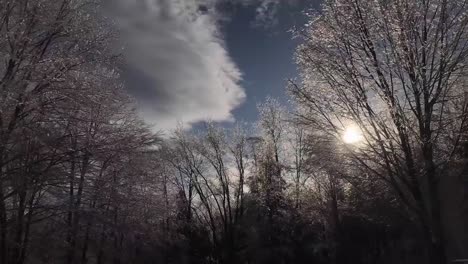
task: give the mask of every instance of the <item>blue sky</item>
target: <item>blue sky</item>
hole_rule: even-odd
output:
[[[286,80],[297,76],[293,58],[293,53],[297,44],[289,30],[294,26],[300,27],[306,22],[302,11],[309,6],[317,6],[317,0],[132,0],[114,0],[108,7],[109,14],[113,15],[121,33],[121,41],[125,49],[125,64],[122,68],[122,76],[125,81],[125,87],[137,100],[143,118],[157,129],[171,130],[182,124],[188,129],[206,120],[210,120],[228,125],[234,121],[254,122],[257,118],[256,105],[268,96],[274,97],[285,103],[287,99],[285,93]]]
[[[233,13],[230,21],[223,27],[225,34],[225,38],[228,50],[234,61],[243,73],[243,79],[240,84],[246,89],[246,98],[245,102],[233,111],[236,119],[251,122],[256,120],[257,116],[256,105],[268,96],[277,98],[285,103],[287,98],[285,93],[286,79],[296,77],[296,67],[293,60],[293,55],[297,42],[291,39],[292,35],[289,31],[293,26],[301,26],[304,22],[304,17],[301,13],[303,5],[298,4],[296,5],[282,5],[277,12],[275,24],[255,26],[252,23],[255,19],[256,12],[254,7],[250,6],[238,6]]]

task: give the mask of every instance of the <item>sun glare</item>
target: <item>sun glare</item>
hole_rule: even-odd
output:
[[[355,126],[351,126],[347,128],[346,128],[343,134],[342,138],[345,143],[350,144],[355,144],[363,140],[363,136],[359,128]]]

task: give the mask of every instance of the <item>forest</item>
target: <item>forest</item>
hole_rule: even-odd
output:
[[[114,23],[100,14],[101,0],[0,0],[0,264],[124,264],[128,263],[199,264],[267,264],[426,263],[433,264],[468,263],[468,0],[324,0],[320,11],[310,12],[306,26],[294,30],[294,38],[300,42],[293,55],[301,77],[289,80],[286,88],[291,106],[270,97],[258,103],[258,123],[239,123],[226,126],[208,120],[198,129],[181,128],[167,132],[157,131],[139,115],[138,102],[125,89],[120,73],[123,57],[113,43],[120,33]]]

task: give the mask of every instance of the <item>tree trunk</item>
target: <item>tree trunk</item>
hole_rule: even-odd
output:
[[[22,250],[20,254],[20,258],[18,263],[20,263],[21,264],[25,262],[27,249],[28,249],[29,239],[30,229],[32,222],[33,213],[34,209],[34,203],[36,195],[36,191],[34,190],[29,200],[28,204],[29,210],[28,208],[28,213],[25,225],[25,229],[23,239],[23,243]]]
[[[423,223],[423,234],[426,251],[427,253],[428,263],[433,264],[446,264],[447,262],[443,246],[441,242],[435,237],[431,227],[426,223]]]
[[[72,263],[73,258],[72,245],[72,230],[73,226],[74,206],[74,190],[75,170],[76,162],[74,156],[72,156],[70,172],[69,181],[69,200],[67,216],[67,235],[66,240],[68,248],[67,251],[66,260],[67,258],[66,263]]]
[[[3,191],[3,183],[2,176],[3,178],[2,169],[4,169],[0,167],[0,264],[7,264],[7,221],[6,208],[4,198],[5,197]]]
[[[88,250],[89,234],[91,226],[91,221],[88,221],[86,226],[85,237],[83,242],[83,246],[81,258],[81,264],[86,264],[87,262],[87,252]]]
[[[447,263],[445,244],[444,232],[442,223],[441,218],[441,213],[440,202],[438,193],[437,184],[433,180],[429,179],[429,183],[430,195],[429,199],[431,204],[430,205],[431,231],[430,233],[431,245],[428,249],[430,253],[431,263],[436,264],[443,264]]]
[[[439,179],[437,179],[437,174],[436,167],[434,163],[432,140],[431,132],[429,129],[424,135],[424,140],[422,148],[424,160],[424,164],[428,190],[428,200],[429,204],[428,208],[429,222],[431,234],[431,244],[429,248],[431,263],[436,264],[443,264],[447,263],[444,230],[441,215],[441,204],[439,192]],[[425,125],[430,129],[430,123]]]
[[[83,156],[79,182],[76,196],[76,200],[73,205],[73,219],[71,228],[70,241],[67,259],[67,263],[72,264],[70,263],[75,263],[76,247],[78,231],[79,230],[80,214],[79,210],[80,210],[83,191],[84,185],[84,180],[87,170],[89,163],[89,155],[90,155],[87,151]]]
[[[24,215],[26,203],[26,186],[24,185],[20,188],[23,188],[18,192],[19,200],[16,221],[16,231],[13,250],[11,258],[11,263],[20,264],[21,264],[20,258],[22,250],[23,250],[23,243],[24,219]]]
[[[340,241],[340,231],[339,216],[337,196],[337,192],[336,187],[332,179],[331,181],[332,189],[330,194],[331,194],[329,201],[329,218],[330,224],[329,222],[330,228],[331,256],[330,263],[335,264],[340,263],[339,257],[340,255],[339,249]]]
[[[104,262],[104,244],[106,241],[105,226],[103,223],[102,227],[98,251],[96,264],[103,264]]]

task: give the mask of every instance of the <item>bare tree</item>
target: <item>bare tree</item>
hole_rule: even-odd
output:
[[[190,205],[190,211],[198,221],[209,227],[212,238],[214,257],[221,261],[234,261],[234,251],[237,235],[237,229],[243,213],[244,188],[247,164],[246,159],[246,137],[240,127],[233,137],[232,142],[227,140],[224,130],[211,124],[207,124],[206,132],[198,136],[193,136],[181,131],[175,134],[175,155],[170,158],[180,177],[175,178]]]
[[[358,126],[365,139],[361,146],[347,146],[350,156],[380,179],[391,185],[418,221],[427,243],[427,249],[431,263],[446,263],[446,247],[441,215],[441,201],[440,186],[441,178],[447,177],[448,169],[455,156],[466,127],[466,63],[468,54],[467,35],[468,14],[465,1],[442,0],[438,1],[388,1],[333,0],[324,2],[322,14],[312,17],[310,25],[301,34],[305,42],[297,49],[297,60],[302,70],[303,86],[291,84],[291,90],[299,106],[299,114],[303,122],[318,128],[339,140],[344,129],[352,124]]]

